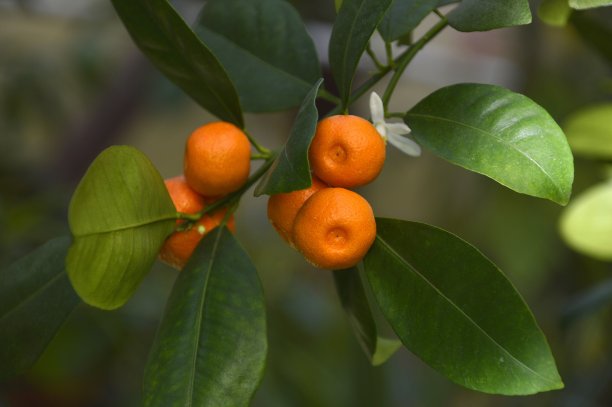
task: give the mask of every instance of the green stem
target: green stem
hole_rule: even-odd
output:
[[[405,113],[399,112],[386,112],[385,114],[385,118],[403,118],[405,115]]]
[[[385,42],[385,49],[387,57],[387,65],[391,67],[393,70],[395,67],[395,63],[393,54],[392,45],[390,42]]]
[[[378,71],[381,71],[385,69],[385,65],[382,64],[372,49],[370,43],[368,43],[366,50],[367,53],[373,62],[376,66]]]
[[[383,71],[379,72],[371,77],[352,93],[347,104],[347,105],[351,105],[353,103],[380,81],[391,69],[390,67],[386,67]],[[343,113],[343,106],[339,105],[327,114],[330,116],[338,114]]]
[[[384,93],[382,98],[384,109],[386,111],[390,98],[394,91],[398,83],[400,78],[408,65],[421,49],[448,25],[448,20],[444,17],[428,31],[406,51],[398,58],[397,65]]]
[[[271,150],[270,150],[259,144],[255,138],[251,136],[251,135],[248,131],[244,130],[245,133],[250,142],[257,151],[263,156],[269,158],[272,154]]]
[[[341,103],[341,99],[335,95],[323,88],[319,88],[319,90],[317,96],[321,98],[322,99],[326,100],[335,104],[339,104]]]

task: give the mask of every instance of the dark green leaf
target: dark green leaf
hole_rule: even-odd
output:
[[[522,25],[531,23],[531,13],[528,0],[463,0],[457,7],[448,14],[448,20],[450,25],[457,30],[466,32],[475,31],[486,31],[506,27]]]
[[[114,7],[134,41],[151,62],[167,77],[203,107],[221,119],[243,127],[243,118],[238,96],[232,83],[221,65],[208,48],[204,45],[167,0],[112,0]]]
[[[6,378],[22,373],[35,363],[66,319],[80,301],[71,286],[65,271],[64,261],[70,242],[70,237],[53,239],[0,272],[0,345],[0,378]]]
[[[171,294],[145,370],[144,401],[145,406],[248,406],[263,374],[267,349],[265,309],[262,289],[255,269],[245,252],[226,228],[220,228],[205,236],[184,270],[180,273]]]
[[[612,64],[612,41],[609,40],[612,38],[612,25],[603,18],[597,18],[593,15],[586,12],[573,12],[570,18],[570,21],[577,31],[580,36],[611,64]]]
[[[376,325],[365,290],[362,283],[358,269],[355,267],[350,269],[334,271],[335,286],[344,309],[348,317],[350,325],[362,348],[374,366],[382,364],[398,350],[401,346],[401,342],[380,337]]]
[[[569,0],[569,7],[576,9],[584,9],[593,8],[612,5],[612,0]]]
[[[208,0],[199,18],[197,32],[220,60],[235,84],[245,110],[255,112],[275,111],[297,106],[320,76],[320,67],[315,47],[302,22],[299,15],[286,0]]]
[[[425,224],[387,219],[377,219],[377,238],[365,259],[366,274],[382,311],[405,346],[432,367],[460,385],[483,392],[510,395],[531,394],[563,387],[547,342],[529,309],[512,285],[495,265],[472,246],[448,232]]]
[[[316,131],[318,113],[315,102],[322,78],[313,87],[302,103],[291,131],[288,141],[270,169],[262,179],[255,189],[255,195],[284,193],[307,188],[312,184],[308,157],[308,149]]]
[[[339,89],[343,103],[346,107],[350,94],[354,75],[360,59],[366,48],[370,38],[393,0],[344,0],[336,18],[329,43],[329,59],[334,79]]]
[[[538,9],[538,17],[544,22],[549,25],[562,27],[566,25],[572,11],[568,4],[568,0],[543,0]]]
[[[459,84],[440,89],[424,99],[408,112],[404,118],[418,142],[446,160],[470,170],[483,174],[518,192],[551,200],[565,205],[570,197],[573,178],[573,157],[563,132],[546,111],[530,99],[498,86],[477,84]]]
[[[120,307],[129,299],[153,264],[165,239],[174,229],[176,211],[160,175],[146,156],[134,148],[126,146],[114,146],[105,150],[95,159],[80,182],[71,200],[68,217],[74,240],[67,257],[67,272],[76,291],[86,303],[104,309],[112,309]]]
[[[607,182],[591,187],[572,201],[561,217],[561,233],[566,243],[576,250],[589,256],[606,261],[612,261],[612,180]]]
[[[381,35],[386,42],[391,42],[398,39],[412,31],[424,18],[438,6],[439,0],[393,0],[391,6],[387,11],[383,19],[379,24],[378,29]]]
[[[570,116],[565,123],[564,128],[569,143],[574,153],[583,156],[607,159],[612,159],[612,104],[608,103],[584,108]]]

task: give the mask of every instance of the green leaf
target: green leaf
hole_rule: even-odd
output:
[[[339,11],[342,5],[343,1],[344,0],[334,0],[335,8],[337,13]]]
[[[612,159],[612,104],[608,103],[589,107],[580,110],[568,118],[564,126],[565,133],[572,150],[575,154],[590,157],[608,159]]]
[[[329,44],[329,59],[332,72],[335,82],[339,89],[343,105],[346,107],[351,91],[353,79],[360,59],[366,48],[370,38],[393,0],[344,0],[335,20]]]
[[[587,12],[573,12],[570,18],[570,21],[580,36],[604,58],[608,61],[609,64],[612,64],[612,41],[609,40],[612,38],[612,26],[602,18],[598,18]]]
[[[546,111],[530,99],[498,86],[477,84],[459,84],[440,89],[425,98],[407,113],[404,119],[418,142],[446,160],[470,170],[483,174],[518,192],[551,200],[565,205],[570,197],[573,178],[573,157],[563,132]]]
[[[304,189],[309,187],[312,183],[308,158],[308,149],[316,131],[318,113],[315,103],[318,91],[323,80],[321,78],[311,90],[302,103],[291,131],[288,141],[270,169],[255,188],[255,196],[266,194],[270,195]]]
[[[528,0],[463,0],[458,6],[447,15],[449,23],[452,27],[459,31],[467,32],[476,31],[486,31],[506,27],[523,25],[531,23],[532,18]]]
[[[261,286],[255,269],[247,255],[225,226],[215,230],[204,237],[184,270],[180,273],[172,291],[145,370],[144,406],[247,406],[260,382],[264,369],[267,349],[265,307]]]
[[[612,261],[612,180],[590,188],[572,201],[561,217],[561,233],[566,243],[579,252],[604,261]]]
[[[589,316],[612,303],[612,279],[607,279],[590,288],[585,292],[567,302],[562,317],[562,323],[566,326],[579,319]]]
[[[382,364],[392,356],[401,346],[401,341],[379,337],[376,325],[365,290],[363,286],[357,267],[344,270],[336,270],[333,272],[336,289],[343,307],[346,313],[351,327],[360,345],[374,366]]]
[[[161,72],[204,108],[221,119],[243,127],[243,117],[237,93],[225,70],[208,48],[204,45],[167,0],[112,0],[114,7],[126,28],[139,48]]]
[[[276,111],[298,106],[313,85],[321,75],[316,49],[299,15],[289,2],[282,0],[208,0],[199,18],[196,31],[222,63],[236,86],[245,111],[260,112]]]
[[[538,9],[538,17],[544,22],[549,25],[562,27],[566,25],[571,14],[571,8],[570,8],[567,0],[543,0]]]
[[[574,9],[586,9],[599,7],[612,5],[612,0],[569,0],[569,6]]]
[[[378,31],[386,42],[391,42],[399,39],[416,28],[423,19],[438,6],[439,0],[393,0],[391,6],[387,11],[378,27]]]
[[[165,239],[174,229],[176,211],[160,175],[146,156],[134,148],[126,146],[113,146],[103,151],[93,162],[80,182],[71,200],[68,217],[74,240],[67,257],[67,272],[76,291],[86,303],[104,309],[116,309],[127,302],[151,267]]]
[[[366,274],[382,311],[405,346],[432,367],[455,382],[468,388],[488,393],[511,395],[524,395],[563,387],[547,342],[528,307],[512,285],[495,265],[472,246],[448,232],[425,224],[389,219],[377,219],[377,237],[365,260]]]
[[[50,241],[6,268],[0,271],[0,340],[0,378],[4,379],[26,371],[36,362],[63,323],[80,301],[72,288],[65,272],[64,261],[70,242],[69,237],[61,237]]]

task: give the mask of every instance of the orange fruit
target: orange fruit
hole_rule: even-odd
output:
[[[293,227],[293,239],[295,246],[309,262],[320,268],[333,270],[348,268],[357,264],[365,255],[374,241],[376,234],[376,224],[372,208],[366,200],[355,192],[342,188],[324,188],[313,194],[304,204],[297,214]]]
[[[249,175],[250,167],[250,142],[242,130],[230,123],[224,122],[213,122],[196,129],[187,140],[184,159],[184,173],[188,184],[199,193],[208,197],[219,197],[230,193],[240,188],[246,181]]]
[[[201,219],[194,223],[190,229],[183,231],[176,231],[167,238],[159,253],[160,260],[169,265],[179,270],[183,268],[192,254],[196,246],[204,236],[218,226],[222,221],[226,213],[227,209],[224,208],[212,213],[203,215]],[[199,212],[213,201],[202,196],[192,189],[190,187],[183,176],[180,176],[165,180],[165,184],[177,211],[192,214]],[[233,215],[228,219],[227,226],[233,233],[235,230],[235,225]],[[183,222],[177,219],[177,225]]]
[[[316,177],[312,177],[312,182],[311,186],[305,189],[284,193],[276,194],[269,197],[267,211],[269,220],[281,237],[291,245],[293,245],[292,239],[293,225],[296,215],[307,199],[316,192],[328,186]]]
[[[351,115],[336,115],[324,119],[319,122],[317,129],[309,150],[309,159],[312,170],[320,179],[331,186],[351,188],[367,184],[375,179],[382,170],[386,155],[385,142],[376,129],[370,122],[360,117]]]

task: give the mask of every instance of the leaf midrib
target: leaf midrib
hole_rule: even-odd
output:
[[[528,154],[511,143],[483,129],[461,122],[451,119],[438,116],[430,115],[419,113],[408,113],[408,116],[419,117],[427,119],[443,121],[467,128],[483,134],[492,138],[492,139],[505,146],[516,151],[539,169],[546,177],[554,187],[559,197],[563,197],[564,195],[560,188],[548,172],[534,159]]]
[[[140,228],[141,227],[163,222],[170,220],[174,220],[178,219],[176,213],[171,214],[173,215],[168,215],[159,217],[155,219],[143,221],[125,225],[114,227],[116,228],[107,229],[79,234],[72,232],[73,236],[79,238],[110,233],[124,231],[124,230]]]
[[[351,22],[350,28],[347,34],[348,41],[346,43],[343,54],[342,59],[342,68],[340,72],[346,74],[347,65],[348,63],[347,58],[350,46],[352,44],[353,32],[355,28],[358,17],[361,13],[363,7],[366,1],[367,0],[362,0],[358,8],[354,18]],[[351,86],[353,78],[351,74],[349,76],[348,82],[345,90],[346,94],[346,101],[350,97],[351,91]]]
[[[555,387],[557,383],[551,379],[543,376],[513,355],[492,337],[490,335],[456,304],[449,298],[429,280],[415,267],[411,264],[388,244],[378,233],[376,238],[384,249],[401,262],[405,264],[409,268],[425,282],[449,304],[454,308],[470,322],[477,330],[481,332],[497,347],[504,353],[508,355],[519,367],[529,372],[535,376]]]

